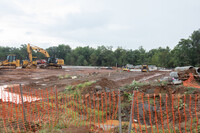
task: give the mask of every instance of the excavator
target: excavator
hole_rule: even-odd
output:
[[[52,57],[50,57],[49,53],[45,50],[41,48],[36,46],[31,46],[29,43],[27,46],[27,51],[29,56],[29,60],[28,62],[26,61],[23,62],[23,68],[37,68],[37,60],[36,62],[37,58],[36,57],[32,57],[32,50],[34,50],[43,54],[44,54],[47,59],[47,62],[45,64],[41,64],[40,67],[40,68],[49,69],[53,68],[57,68],[61,69],[62,67],[63,64],[64,66],[64,61],[63,59],[59,59]]]
[[[6,68],[7,69],[15,69],[15,68],[20,66],[20,60],[18,60],[16,59],[16,55],[14,54],[9,54],[7,57],[7,59],[1,62],[0,63],[0,69]]]

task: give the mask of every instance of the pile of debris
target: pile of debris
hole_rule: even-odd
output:
[[[176,67],[175,70],[176,71],[178,75],[178,79],[184,81],[189,79],[190,75],[188,74],[192,73],[196,80],[199,81],[200,81],[200,77],[198,72],[200,71],[200,68],[196,68],[191,66],[188,66],[184,67]]]
[[[180,84],[185,81],[189,79],[190,78],[190,74],[192,74],[194,77],[195,81],[196,81],[200,82],[200,68],[196,68],[192,66],[187,66],[183,67],[176,67],[173,72],[170,73],[170,79],[172,80],[173,84]]]

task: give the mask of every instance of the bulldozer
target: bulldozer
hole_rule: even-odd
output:
[[[149,68],[148,65],[142,65],[141,72],[149,72]]]
[[[22,68],[37,68],[37,57],[29,57],[32,58],[32,63],[30,63],[30,59],[28,60],[23,60],[22,63]]]
[[[34,50],[43,54],[47,58],[47,62],[45,64],[41,64],[40,67],[40,68],[49,69],[53,68],[57,68],[61,69],[62,67],[63,64],[64,66],[64,61],[63,59],[53,58],[55,57],[50,57],[49,53],[45,50],[39,47],[30,45],[31,44],[27,44],[27,51],[29,56],[29,60],[27,64],[27,61],[24,61],[23,65],[24,67],[22,68],[37,68],[37,61],[36,61],[37,59],[33,57],[32,56],[32,50]]]
[[[17,69],[15,68],[20,66],[20,60],[16,59],[16,55],[14,54],[9,54],[7,57],[7,59],[1,62],[0,63],[0,68],[3,69]]]

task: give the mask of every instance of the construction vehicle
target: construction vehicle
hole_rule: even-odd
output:
[[[23,68],[27,68],[32,69],[33,68],[37,68],[37,60],[36,62],[37,58],[38,57],[33,57],[32,54],[32,48],[29,43],[27,46],[27,51],[29,59],[30,60],[23,60],[22,67]]]
[[[34,66],[37,66],[37,62],[35,58],[34,61],[32,55],[32,50],[34,50],[43,54],[44,54],[47,59],[47,62],[45,64],[41,64],[40,67],[41,68],[57,68],[61,69],[62,67],[63,64],[64,66],[64,61],[63,59],[53,58],[55,57],[50,57],[49,53],[45,50],[41,48],[36,46],[31,46],[29,43],[27,46],[27,51],[29,56],[29,60],[28,65],[25,66],[25,68],[34,68]]]
[[[44,59],[39,59],[41,60],[37,60],[37,64],[45,64],[46,62],[46,60]]]
[[[22,68],[30,68],[31,69],[31,68],[37,68],[37,57],[31,57],[32,58],[32,61],[30,59],[29,60],[24,60],[22,61]],[[30,57],[29,57],[30,58]],[[32,62],[32,63],[31,63]]]
[[[0,68],[15,69],[15,68],[20,66],[20,60],[18,60],[16,59],[16,55],[12,54],[9,54],[7,57],[7,59],[1,62],[0,63]]]
[[[130,68],[126,67],[123,67],[123,71],[130,71]]]
[[[141,72],[149,72],[149,68],[148,65],[142,65]]]

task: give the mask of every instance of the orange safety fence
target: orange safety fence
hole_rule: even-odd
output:
[[[118,109],[121,108],[122,125],[129,125],[129,121],[131,118],[132,132],[143,132],[147,133],[154,132],[166,132],[170,133],[173,132],[200,132],[199,118],[200,116],[200,100],[199,95],[195,94],[195,95],[182,94],[176,95],[174,94],[170,96],[166,94],[154,94],[153,96],[148,94],[134,91],[132,100],[127,100],[125,96],[120,97],[121,106],[118,106],[120,92],[118,91],[106,92],[82,95],[78,93],[59,93],[56,88],[37,90],[30,88],[24,88],[26,91],[21,98],[19,87],[9,87],[9,93],[4,93],[5,90],[1,90],[1,95],[0,132],[35,132],[42,129],[44,127],[53,128],[62,125],[63,128],[84,127],[91,132],[95,131],[102,132],[113,132],[118,131],[119,121]],[[123,126],[123,132],[128,132],[127,126]],[[131,111],[132,115],[130,116]]]

